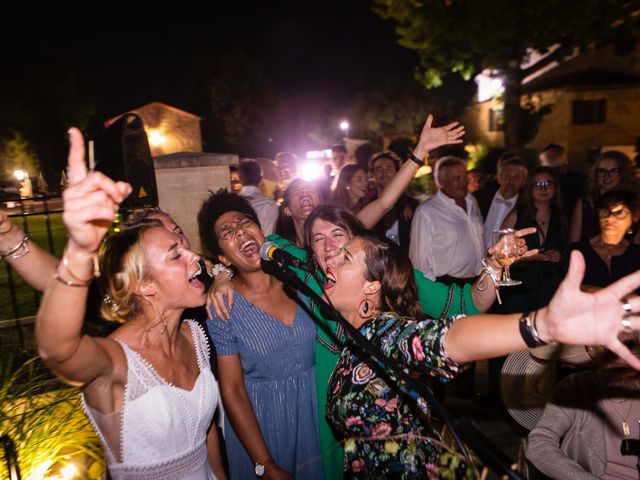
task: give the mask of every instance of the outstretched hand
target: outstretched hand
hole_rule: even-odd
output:
[[[631,274],[595,293],[581,292],[580,287],[584,276],[585,262],[582,254],[575,250],[572,253],[568,273],[548,306],[540,310],[538,316],[538,330],[542,340],[577,345],[603,345],[623,359],[634,368],[640,370],[640,361],[617,337],[623,329],[623,320],[630,320],[632,330],[640,330],[640,319],[638,313],[640,309],[640,297],[636,295],[631,296],[633,291],[640,286],[640,271]],[[627,314],[622,306],[625,299],[630,304],[631,313]]]
[[[120,204],[131,192],[131,186],[124,182],[115,182],[100,172],[95,172],[87,176],[84,140],[80,131],[76,128],[70,128],[69,133],[70,146],[67,169],[68,186],[63,195],[64,210],[63,217],[64,222],[69,232],[69,242],[74,244],[77,248],[90,252],[95,252],[98,248],[102,239],[114,220]]]
[[[457,144],[462,143],[462,138],[465,133],[465,127],[458,122],[453,122],[445,126],[436,128],[432,127],[433,120],[433,116],[429,114],[421,132],[418,144],[413,152],[416,156],[422,159],[428,151],[444,145]]]

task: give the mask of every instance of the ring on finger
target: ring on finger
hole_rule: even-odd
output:
[[[628,300],[624,300],[622,303],[622,308],[623,308],[625,312],[624,317],[627,317],[631,315],[632,313],[632,307],[629,301]]]
[[[621,322],[623,329],[624,332],[629,333],[633,331],[632,328],[631,320],[628,318],[623,318],[621,321]]]

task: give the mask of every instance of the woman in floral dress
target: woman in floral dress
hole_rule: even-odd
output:
[[[574,253],[568,275],[549,305],[532,314],[480,315],[447,321],[421,320],[421,312],[410,262],[396,244],[366,235],[355,237],[342,249],[333,284],[325,288],[332,303],[344,318],[385,355],[406,365],[412,373],[449,377],[455,375],[463,363],[502,355],[527,348],[526,337],[530,343],[532,333],[540,343],[604,344],[638,369],[640,362],[617,339],[625,312],[619,300],[640,283],[640,273],[636,273],[595,294],[589,294],[578,291],[585,262],[579,254]],[[376,362],[348,341],[329,382],[327,417],[344,441],[345,475],[357,478],[437,478],[436,465],[438,459],[437,434],[412,400],[399,392],[394,381],[377,367]],[[628,308],[637,309],[640,305],[639,297],[633,297]],[[631,326],[637,328],[635,316]],[[527,321],[535,317],[535,324]]]

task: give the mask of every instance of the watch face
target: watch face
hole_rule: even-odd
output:
[[[264,475],[265,471],[265,466],[262,464],[256,464],[254,469],[255,473],[255,475],[261,477]]]

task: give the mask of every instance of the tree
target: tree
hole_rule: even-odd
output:
[[[20,133],[16,131],[12,136],[8,138],[0,139],[0,176],[10,177],[15,170],[26,170],[30,176],[37,176],[40,172],[40,167],[37,158],[28,143]]]
[[[628,53],[633,49],[640,32],[640,7],[637,0],[521,0],[517,2],[510,0],[375,0],[373,10],[381,17],[395,21],[400,45],[417,51],[420,59],[415,75],[428,89],[441,85],[443,76],[449,72],[459,73],[467,80],[484,69],[498,70],[504,85],[505,144],[508,149],[518,151],[524,145],[523,130],[526,112],[520,106],[522,80],[554,61],[561,61],[578,49],[598,47],[613,43],[618,54]],[[549,54],[533,65],[526,65],[533,51]]]

